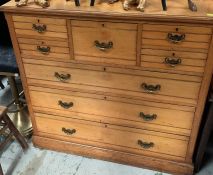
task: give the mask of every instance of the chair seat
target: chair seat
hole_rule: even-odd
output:
[[[13,48],[10,46],[0,46],[0,72],[17,73],[19,72],[18,67],[16,61],[15,54],[14,56]]]

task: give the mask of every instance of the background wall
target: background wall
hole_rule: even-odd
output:
[[[0,45],[11,45],[11,40],[9,34],[8,28],[7,25],[5,18],[2,11],[1,13],[0,11]],[[10,0],[0,0],[0,6],[9,1]]]

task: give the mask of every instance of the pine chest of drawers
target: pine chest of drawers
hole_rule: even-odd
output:
[[[211,77],[213,60],[213,43],[212,38],[213,22],[210,17],[205,16],[204,9],[209,5],[203,2],[199,2],[198,6],[203,8],[196,13],[188,12],[183,1],[176,1],[179,10],[174,14],[171,9],[166,15],[162,13],[155,0],[151,0],[153,7],[149,6],[144,14],[137,12],[123,12],[120,2],[111,6],[106,4],[100,4],[90,9],[84,5],[77,9],[72,2],[62,2],[58,0],[52,0],[50,8],[42,9],[33,5],[25,8],[15,8],[15,2],[11,1],[2,7],[5,12],[23,84],[29,107],[34,130],[33,142],[36,146],[61,151],[112,161],[179,174],[193,174],[193,155],[200,123]]]

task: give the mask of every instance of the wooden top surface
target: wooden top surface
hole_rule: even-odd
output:
[[[169,21],[174,20],[184,22],[190,22],[194,23],[195,21],[201,23],[206,23],[213,24],[213,16],[206,14],[213,14],[213,0],[193,0],[196,4],[198,8],[198,12],[193,12],[188,9],[188,0],[167,0],[168,11],[162,11],[161,0],[147,0],[146,7],[144,12],[137,11],[134,7],[128,11],[123,10],[122,3],[121,1],[114,4],[108,4],[106,0],[96,0],[94,8],[89,6],[89,0],[81,0],[81,7],[76,7],[73,0],[69,1],[63,0],[50,0],[50,7],[44,9],[32,3],[25,7],[16,7],[15,0],[11,0],[11,1],[0,7],[0,11],[10,12],[21,13],[42,14],[47,15],[49,14],[58,16],[79,17],[111,18],[118,19],[130,19],[134,21],[143,20],[164,20],[162,21],[169,20]],[[29,2],[33,2],[33,0],[29,0]]]

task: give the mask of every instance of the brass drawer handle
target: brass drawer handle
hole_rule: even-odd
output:
[[[164,63],[172,67],[174,67],[180,64],[181,64],[182,60],[180,58],[174,57],[166,57]]]
[[[140,112],[140,117],[145,121],[152,121],[156,119],[157,117],[157,115],[155,114],[150,115],[152,114],[145,114],[142,112]]]
[[[111,41],[107,42],[109,43],[100,42],[96,40],[95,42],[94,40],[94,43],[95,47],[102,51],[105,51],[111,49],[113,46],[113,42]]]
[[[71,77],[71,75],[69,74],[63,75],[65,74],[60,74],[57,72],[55,72],[55,76],[59,81],[64,82],[70,79]]]
[[[50,53],[50,47],[49,46],[43,47],[45,46],[37,46],[37,50],[43,54],[46,55]]]
[[[67,129],[63,127],[62,129],[62,133],[63,132],[68,135],[71,135],[77,132],[76,131],[75,129]]]
[[[37,31],[38,33],[42,33],[46,32],[47,28],[47,26],[43,24],[33,24],[32,26],[33,30]]]
[[[144,91],[148,92],[149,93],[153,93],[159,91],[160,91],[161,87],[162,86],[158,84],[156,85],[149,85],[145,83],[142,83],[141,87],[145,90]]]
[[[143,140],[138,140],[138,145],[145,149],[149,149],[153,147],[154,147],[154,143],[152,142],[148,142],[150,143],[146,142],[142,141]]]
[[[176,44],[184,41],[185,39],[185,34],[178,34],[168,33],[168,34],[167,38],[169,42]]]
[[[58,101],[58,105],[59,105],[65,109],[69,109],[69,108],[73,107],[74,103],[73,105],[73,102],[64,102],[60,100]]]

